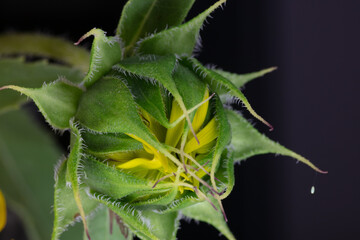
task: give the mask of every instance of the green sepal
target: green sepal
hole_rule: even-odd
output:
[[[195,204],[196,203],[202,202],[204,200],[200,200],[195,193],[190,191],[186,191],[177,199],[160,210],[158,211],[163,214],[164,214],[172,212],[176,212],[181,210],[185,208]]]
[[[184,64],[191,68],[201,76],[210,86],[213,91],[219,92],[219,87],[225,88],[223,89],[228,92],[228,94],[235,97],[240,100],[251,114],[266,125],[272,130],[273,128],[268,122],[255,112],[255,111],[251,106],[249,102],[245,96],[231,81],[219,74],[214,71],[203,66],[199,61],[194,58],[182,58]]]
[[[254,72],[243,74],[239,74],[233,73],[218,69],[213,69],[211,70],[217,73],[231,81],[237,88],[241,88],[242,87],[247,83],[254,79],[261,77],[268,73],[272,72],[278,68],[276,67],[273,67],[269,68]]]
[[[51,126],[57,129],[67,129],[70,127],[69,120],[75,115],[79,99],[83,92],[84,91],[72,83],[63,79],[61,79],[49,84],[44,85],[40,88],[36,89],[28,88],[23,88],[18,86],[10,85],[0,88],[0,90],[6,89],[10,89],[15,90],[30,97],[35,103],[39,109],[42,114]]]
[[[66,166],[66,184],[72,188],[73,192],[73,197],[76,203],[80,216],[81,216],[84,228],[89,240],[90,240],[86,219],[86,215],[85,210],[83,204],[83,199],[80,193],[81,188],[80,187],[81,181],[81,177],[83,173],[82,170],[83,166],[81,164],[82,159],[84,154],[83,151],[83,140],[81,136],[81,131],[78,123],[75,123],[73,117],[70,121],[71,136],[70,147],[71,147],[69,156],[68,157]]]
[[[125,74],[131,73],[150,80],[154,80],[158,82],[166,88],[173,96],[179,105],[182,110],[184,114],[182,119],[180,118],[177,120],[181,120],[185,117],[190,127],[191,125],[191,121],[189,115],[189,111],[185,105],[184,101],[173,78],[173,73],[176,67],[177,62],[177,58],[173,55],[165,56],[161,57],[157,56],[148,56],[138,57],[134,58],[126,59],[118,64],[113,68]],[[172,127],[178,123],[174,121],[170,127]],[[193,132],[194,136],[196,134]]]
[[[107,195],[113,198],[118,199],[122,198],[132,193],[138,192],[142,192],[144,194],[155,194],[159,192],[164,192],[170,190],[174,186],[171,184],[163,183],[159,183],[154,189],[153,187],[154,183],[147,180],[138,178],[132,175],[114,167],[108,165],[99,161],[90,155],[86,155],[82,163],[84,168],[84,172],[87,177],[82,181],[93,190]]]
[[[84,144],[86,145],[86,151],[92,154],[100,157],[110,153],[123,152],[134,151],[143,149],[143,145],[139,142],[132,138],[122,133],[111,133],[101,134],[88,131],[85,130],[81,133],[84,140]]]
[[[226,114],[230,124],[232,133],[231,146],[233,150],[233,154],[235,162],[238,162],[255,155],[270,153],[278,154],[291,157],[307,165],[316,171],[325,173],[319,169],[308,160],[296,153],[271,140],[257,131],[253,126],[240,115],[230,110],[226,110]]]
[[[117,29],[117,35],[120,37],[124,44],[125,52],[125,56],[131,55],[136,44],[140,39],[149,35],[163,30],[169,27],[176,26],[182,23],[195,0],[152,0],[142,1],[144,0],[131,0],[124,6]]]
[[[75,200],[73,191],[67,184],[66,174],[67,170],[67,161],[60,161],[57,166],[55,170],[55,181],[54,204],[54,208],[53,206],[55,216],[54,221],[52,237],[52,240],[59,239],[61,235],[68,227],[73,225],[77,221],[79,221],[79,210]],[[79,193],[86,216],[89,216],[93,211],[99,204],[98,202],[88,196],[86,192],[80,187]]]
[[[227,0],[220,0],[213,5],[202,13],[197,16],[191,20],[179,26],[173,27],[150,36],[139,43],[139,47],[137,51],[140,55],[141,54],[169,55],[167,54],[191,55],[194,49],[199,36],[199,32],[205,20],[209,15],[212,12]]]
[[[80,83],[83,77],[83,73],[76,69],[58,65],[50,64],[46,61],[40,61],[27,63],[23,58],[17,58],[15,59],[0,59],[0,87],[7,85],[14,85],[29,88],[40,88],[44,83],[48,83],[58,79],[59,76],[62,76],[74,83]],[[1,91],[0,96],[0,114],[11,109],[17,108],[27,100],[26,96],[22,96],[17,93],[9,91]]]
[[[235,183],[234,166],[234,161],[233,154],[232,150],[228,149],[225,149],[222,154],[219,166],[215,174],[215,177],[220,180],[222,184],[219,187],[219,184],[218,184],[220,192],[227,190],[224,194],[220,196],[220,200],[225,198],[230,194],[233,189]]]
[[[174,187],[172,189],[168,190],[165,192],[161,192],[157,194],[153,192],[136,192],[126,197],[125,197],[124,201],[126,202],[130,202],[132,205],[137,206],[147,206],[151,205],[160,206],[165,206],[170,204],[174,201],[178,194],[178,188]]]
[[[101,133],[121,133],[132,134],[144,140],[155,147],[160,146],[154,136],[150,133],[148,129],[142,121],[138,113],[137,107],[127,86],[123,82],[123,81],[114,77],[104,77],[91,86],[82,96],[79,103],[76,117],[83,126],[93,131]]]
[[[131,92],[134,97],[134,101],[142,108],[154,118],[163,126],[169,128],[170,126],[169,121],[166,114],[167,110],[165,106],[163,94],[162,87],[161,85],[155,82],[148,81],[145,79],[130,75],[125,75],[120,78],[124,79]]]
[[[107,37],[104,31],[95,28],[90,31],[81,37],[76,44],[77,45],[83,40],[93,34],[94,38],[91,50],[90,65],[89,70],[86,76],[83,81],[83,83],[86,87],[90,86],[110,71],[113,65],[118,62],[122,59],[122,50],[119,41],[116,37]]]
[[[115,67],[116,70],[124,73],[125,74],[134,74],[144,79],[144,81],[148,80],[152,81],[156,81],[162,85],[174,96],[177,101],[183,102],[172,77],[173,72],[177,63],[177,60],[175,56],[171,55],[171,56],[160,57],[156,56],[152,56],[134,57],[126,59],[118,63]]]
[[[157,214],[153,212],[149,212],[148,210],[142,210],[142,211],[128,203],[125,203],[114,199],[106,195],[94,192],[92,196],[98,200],[98,201],[106,206],[118,215],[127,224],[130,229],[135,235],[141,239],[148,240],[154,240],[173,239],[172,235],[175,230],[176,233],[175,221],[177,221],[177,213],[171,213],[164,215]],[[174,231],[169,230],[164,226],[169,226],[170,223],[173,223]],[[171,233],[171,238],[166,238],[170,235],[169,232]],[[153,223],[157,223],[156,227]],[[165,239],[161,237],[166,236]]]
[[[88,70],[89,52],[85,48],[77,47],[73,43],[59,37],[55,37],[47,35],[35,33],[34,34],[22,33],[13,33],[9,34],[5,34],[0,36],[0,56],[3,55],[7,56],[22,55],[39,56],[53,59],[66,64],[72,67],[79,69],[83,73]]]
[[[61,153],[53,138],[41,127],[34,120],[32,116],[30,116],[23,111],[18,110],[9,112],[0,116],[0,189],[4,193],[8,208],[15,212],[18,217],[22,220],[22,224],[29,240],[48,240],[52,229],[52,220],[51,207],[53,203],[53,189],[54,181],[52,169]]]
[[[189,207],[182,209],[181,212],[184,216],[188,217],[197,221],[200,221],[205,222],[213,226],[228,239],[231,240],[235,240],[235,238],[228,227],[220,210],[216,210],[211,206],[209,202],[205,201],[193,205]],[[217,205],[215,201],[214,203],[216,205]]]
[[[163,214],[161,214],[155,210],[154,210],[150,208],[145,208],[145,209],[141,211],[142,216],[150,222],[151,230],[158,238],[158,239],[165,240],[176,240],[176,237],[177,231],[179,227],[179,222],[180,218],[178,212],[174,212]]]
[[[182,98],[187,109],[191,109],[201,102],[202,102],[204,97],[206,88],[206,84],[200,79],[198,77],[194,72],[178,63],[174,70],[173,75],[173,79],[180,95]]]
[[[116,218],[114,213],[113,219],[111,221],[111,215],[110,210],[106,207],[102,205],[92,214],[88,218],[89,232],[92,240],[132,240],[133,238],[131,232],[126,232],[125,226],[126,225],[120,227],[117,223]],[[83,236],[83,240],[89,240],[84,232]],[[126,234],[128,234],[126,238],[123,234],[122,231]],[[121,227],[125,228],[122,230]]]
[[[211,168],[210,175],[211,173],[211,181],[213,185],[213,187],[216,187],[216,184],[214,176],[219,166],[221,157],[222,154],[227,145],[230,143],[232,134],[229,122],[228,122],[224,107],[221,101],[218,96],[215,96],[215,108],[216,116],[215,116],[219,133],[214,150],[213,158]]]

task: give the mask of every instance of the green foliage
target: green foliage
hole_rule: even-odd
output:
[[[48,135],[46,131],[36,124],[33,118],[24,112],[20,111],[12,111],[0,116],[0,187],[4,194],[9,206],[17,215],[23,219],[26,232],[30,240],[48,239],[51,234],[52,224],[52,220],[51,207],[53,203],[53,194],[52,194],[54,182],[52,169],[60,155],[60,151],[52,138]]]
[[[36,104],[43,115],[50,125],[57,129],[65,129],[69,128],[69,122],[71,118],[75,115],[78,102],[82,92],[80,88],[67,81],[63,80],[59,80],[49,84],[45,85],[38,89],[24,88],[12,85],[8,85],[0,89],[12,89],[26,95],[32,99]]]
[[[141,54],[145,54],[166,55],[170,54],[187,55],[191,55],[194,49],[199,36],[199,32],[205,20],[209,15],[213,11],[218,7],[226,1],[224,0],[220,0],[212,6],[199,15],[188,22],[179,26],[173,27],[171,28],[152,35],[140,42],[138,52]]]
[[[79,221],[79,212],[77,204],[74,197],[73,189],[67,185],[66,177],[68,161],[64,160],[58,163],[55,172],[55,178],[54,205],[53,207],[55,215],[52,236],[52,240],[59,239],[60,235],[69,227],[77,221]],[[90,198],[84,190],[80,189],[79,193],[86,215],[90,215],[93,211],[99,204],[98,202]]]
[[[0,59],[0,86],[13,85],[25,88],[40,88],[45,83],[53,82],[61,76],[74,83],[79,83],[82,81],[83,75],[79,70],[73,68],[52,64],[47,63],[47,61],[31,62],[32,63],[25,62],[23,58],[17,58],[13,59],[9,58]],[[20,105],[26,102],[27,98],[17,93],[9,91],[3,91],[0,95],[0,114],[9,110],[19,108]]]
[[[43,57],[52,59],[66,64],[76,69],[81,70],[81,72],[85,72],[88,70],[89,54],[87,50],[83,48],[75,47],[73,43],[64,39],[57,37],[46,35],[40,34],[14,33],[12,34],[6,34],[0,36],[0,56],[11,56],[22,55]],[[38,81],[36,78],[34,81]],[[44,81],[49,81],[48,79]],[[53,81],[54,79],[49,80]]]
[[[202,221],[212,225],[220,231],[224,236],[230,240],[234,240],[235,238],[229,229],[225,221],[220,212],[216,210],[207,202],[202,202],[193,205],[189,207],[182,209],[181,212],[183,215],[191,219],[197,220],[198,221]]]
[[[125,51],[125,55],[128,56],[132,55],[134,48],[139,40],[152,34],[163,30],[170,27],[177,26],[182,23],[195,0],[184,0],[180,1],[176,0],[150,0],[146,1],[140,0],[130,0],[125,6],[121,15],[121,18],[117,30],[117,34],[121,39],[124,44]]]
[[[292,157],[308,165],[318,172],[322,172],[306,159],[261,134],[239,114],[224,107],[222,100],[227,94],[241,101],[252,115],[272,128],[265,120],[254,111],[244,94],[239,90],[244,84],[275,69],[271,68],[252,73],[240,75],[204,67],[201,63],[191,56],[195,49],[201,27],[208,15],[226,1],[221,0],[188,22],[182,23],[195,0],[130,0],[124,8],[115,36],[108,36],[100,29],[93,29],[80,38],[76,45],[89,36],[95,36],[90,53],[63,40],[40,35],[7,35],[0,37],[0,54],[8,57],[0,60],[0,152],[0,187],[10,205],[23,218],[30,239],[48,239],[51,229],[49,216],[41,207],[50,205],[49,178],[54,160],[61,155],[41,129],[32,126],[31,120],[21,112],[5,112],[25,102],[25,98],[5,89],[16,90],[32,99],[49,124],[55,129],[68,130],[71,134],[70,152],[67,158],[58,164],[55,179],[53,240],[60,238],[62,233],[77,220],[82,220],[84,227],[83,239],[132,239],[133,235],[143,239],[175,240],[181,215],[211,224],[229,239],[235,239],[227,225],[221,200],[229,195],[234,185],[234,163],[258,154],[273,153]],[[67,65],[51,64],[46,61],[30,62],[13,56],[29,54],[51,58]],[[75,232],[66,237],[79,239]]]

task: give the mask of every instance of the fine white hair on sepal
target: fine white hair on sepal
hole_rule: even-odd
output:
[[[62,155],[60,159],[57,162],[54,167],[54,178],[55,184],[57,183],[58,179],[58,177],[61,165],[64,163],[66,159],[65,155]]]

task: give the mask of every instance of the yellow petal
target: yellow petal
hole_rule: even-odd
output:
[[[136,151],[118,152],[110,153],[103,155],[108,159],[110,159],[123,162],[129,160],[136,158],[140,158],[138,157],[152,159],[154,155],[150,154],[144,150],[138,150]]]
[[[197,133],[200,128],[203,124],[205,120],[207,114],[209,103],[209,101],[207,101],[199,107],[196,112],[192,122],[193,130],[194,128],[195,133]],[[209,92],[207,88],[206,89],[205,94],[203,100],[206,100],[208,97],[209,99]]]
[[[154,155],[154,159],[157,159],[161,164],[164,167],[165,171],[168,171],[169,167],[167,158],[156,149],[152,146],[142,139],[132,134],[129,134],[127,135],[142,143],[144,148],[149,154],[153,154]]]
[[[186,153],[190,153],[197,150],[206,145],[214,140],[218,137],[218,132],[215,119],[213,118],[197,135],[197,136],[199,140],[200,144],[198,144],[195,138],[193,138],[189,141],[186,144],[184,150]]]
[[[6,224],[7,217],[6,208],[6,204],[5,199],[0,189],[0,233],[3,230]]]
[[[185,120],[183,120],[174,127],[167,130],[165,141],[165,144],[174,147],[176,147],[183,133],[184,126]],[[172,106],[170,117],[170,123],[174,122],[175,121],[180,117],[184,114],[183,113],[180,107],[176,101],[174,100],[173,99]]]
[[[161,162],[157,159],[155,158],[152,160],[147,159],[143,158],[136,158],[134,159],[121,164],[117,165],[117,168],[126,169],[136,168],[139,167],[149,169],[158,169],[162,167],[162,166]]]

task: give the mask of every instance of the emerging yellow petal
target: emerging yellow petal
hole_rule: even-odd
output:
[[[162,166],[161,162],[157,159],[155,158],[152,160],[147,159],[143,158],[136,158],[121,164],[117,165],[118,168],[124,169],[128,169],[137,167],[141,167],[149,169],[157,169],[161,167],[163,167]]]
[[[210,143],[218,137],[218,132],[215,119],[213,118],[197,135],[200,143],[199,145],[194,137],[190,141],[186,143],[184,151],[187,153],[190,153],[199,149],[205,146]]]
[[[176,147],[183,133],[185,120],[182,121],[174,127],[167,130],[166,136],[165,143],[166,144],[173,147]],[[177,120],[177,119],[183,115],[183,112],[177,102],[174,100],[172,103],[172,107],[170,117],[170,123],[171,123]]]
[[[197,133],[200,128],[203,124],[205,120],[207,114],[209,103],[209,101],[206,101],[205,103],[198,108],[195,114],[194,118],[192,122],[193,130],[194,128],[195,133]],[[206,89],[205,94],[203,100],[206,100],[208,97],[209,99],[209,92],[207,88]]]
[[[6,208],[6,204],[5,199],[0,189],[0,230],[1,232],[4,228],[6,224],[7,217]]]

